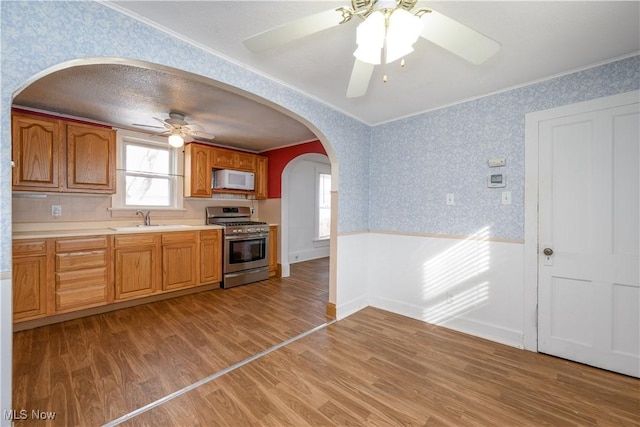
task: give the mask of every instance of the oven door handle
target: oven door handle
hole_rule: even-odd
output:
[[[249,240],[254,239],[267,238],[269,234],[265,233],[261,233],[259,234],[253,234],[231,235],[225,235],[223,239],[231,241],[240,240]]]

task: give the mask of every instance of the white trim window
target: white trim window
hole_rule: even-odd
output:
[[[318,240],[329,239],[330,237],[331,221],[331,173],[317,172],[316,199],[317,203],[316,212],[316,237]]]
[[[112,198],[112,209],[144,209],[169,210],[182,209],[183,205],[182,178],[179,161],[180,150],[171,147],[165,138],[157,137],[129,131],[119,130],[117,141],[117,192]]]

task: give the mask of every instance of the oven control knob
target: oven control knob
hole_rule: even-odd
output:
[[[238,229],[234,229],[233,228],[232,233],[237,233],[240,231]]]

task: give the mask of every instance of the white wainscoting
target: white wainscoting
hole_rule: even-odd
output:
[[[523,304],[524,285],[523,276],[523,242],[506,242],[487,239],[487,230],[480,230],[477,234],[466,238],[395,234],[369,232],[366,260],[361,261],[367,270],[367,292],[369,305],[430,323],[436,324],[462,332],[523,349],[523,325],[524,321]]]
[[[350,315],[369,305],[367,292],[368,272],[371,266],[369,262],[368,248],[369,234],[368,232],[339,235],[338,237],[335,257],[337,258],[336,267],[337,275],[336,280],[337,284],[336,289],[336,315],[337,319],[341,319]]]

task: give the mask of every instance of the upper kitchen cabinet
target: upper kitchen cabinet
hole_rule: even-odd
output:
[[[267,199],[267,158],[262,156],[230,150],[194,143],[187,143],[184,149],[185,157],[184,172],[185,176],[184,183],[184,196],[210,198],[212,194],[212,177],[214,169],[228,169],[252,172],[255,174],[255,191],[215,189],[219,193],[245,194],[256,199]]]
[[[96,193],[111,194],[115,192],[115,156],[116,142],[115,131],[109,128],[77,123],[46,116],[25,114],[21,112],[12,112],[12,158],[15,165],[13,172],[13,190],[20,191]]]
[[[214,148],[213,151],[213,168],[218,169],[227,169],[242,170],[251,172],[255,172],[256,162],[256,157],[254,154],[238,152],[224,149]]]
[[[66,185],[67,191],[76,192],[106,193],[111,194],[115,192],[115,163],[116,141],[115,130],[78,124],[68,124],[66,129],[67,170],[67,176]]]
[[[262,200],[267,199],[267,161],[268,161],[267,157],[260,156],[256,156],[255,186],[255,199]]]
[[[197,144],[185,144],[185,164],[184,197],[211,197],[212,193],[212,154],[213,148]]]
[[[60,191],[62,187],[62,182],[60,178],[60,169],[63,162],[63,123],[57,119],[45,117],[37,117],[14,113],[12,117],[12,158],[15,165],[13,172],[12,181],[14,190],[31,191]]]

